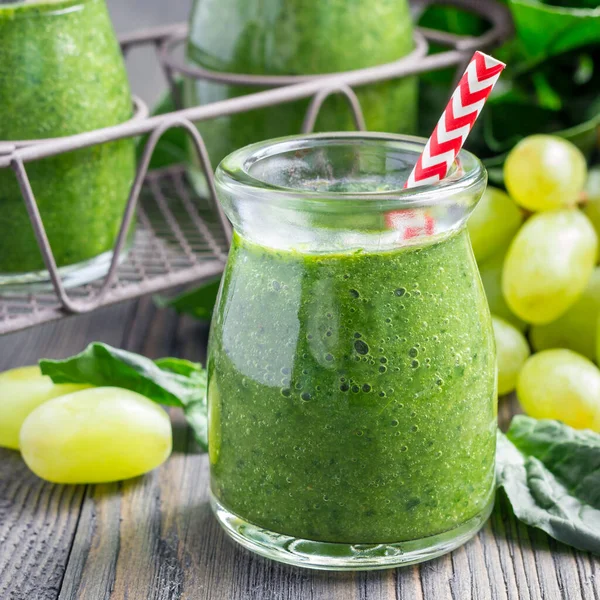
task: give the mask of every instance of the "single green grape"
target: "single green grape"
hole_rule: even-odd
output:
[[[584,192],[584,196],[586,200],[583,210],[586,215],[590,220],[598,236],[600,236],[600,166],[594,166],[589,170]]]
[[[509,154],[504,165],[504,181],[510,196],[521,206],[532,211],[543,211],[571,207],[577,203],[586,181],[587,169],[585,157],[575,145],[563,138],[547,135],[532,135],[520,141]]]
[[[495,254],[484,262],[478,265],[481,279],[483,284],[490,310],[490,312],[505,320],[522,332],[526,331],[528,324],[513,313],[508,306],[504,298],[502,291],[502,273],[504,261],[508,246],[502,248]]]
[[[478,263],[486,260],[507,244],[517,232],[522,222],[522,214],[520,210],[508,195],[499,189],[489,186],[469,218],[467,225],[475,257]]]
[[[135,392],[115,387],[99,387],[73,393],[50,400],[37,408],[25,419],[20,434],[20,448],[26,464],[36,475],[51,482],[68,484],[109,482],[131,478],[150,471],[166,460],[171,453],[172,435],[170,420],[167,413],[157,404]]]
[[[530,354],[529,346],[525,338],[522,333],[510,324],[494,315],[492,315],[492,321],[496,343],[498,374],[498,394],[503,395],[507,394],[515,390],[518,375],[525,362]]]
[[[516,315],[531,324],[545,324],[557,319],[575,303],[586,288],[596,261],[598,238],[589,220],[578,208],[540,213],[532,216],[522,227],[509,247],[503,266],[502,288],[507,304]]]
[[[76,384],[54,384],[50,377],[42,375],[38,366],[25,366],[0,373],[0,446],[15,449],[19,449],[19,432],[26,417],[38,406],[54,398],[83,389],[89,388],[91,386]]]
[[[551,349],[534,354],[526,362],[519,375],[517,383],[517,392],[520,404],[529,416],[540,419],[554,419],[559,420],[574,428],[600,430],[600,370],[588,359],[570,350],[564,349]]]
[[[552,348],[567,348],[585,356],[591,360],[596,360],[596,346],[597,318],[600,313],[600,267],[596,267],[592,273],[586,288],[577,301],[564,313],[553,322],[543,325],[536,325],[531,328],[530,337],[533,348],[537,351]]]

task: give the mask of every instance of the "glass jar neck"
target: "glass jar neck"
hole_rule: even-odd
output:
[[[381,134],[319,134],[310,136],[295,136],[248,146],[228,156],[217,169],[216,182],[220,201],[238,234],[254,243],[277,249],[314,253],[388,250],[399,247],[434,243],[463,227],[485,188],[486,174],[480,162],[471,154],[462,151],[449,176],[440,183],[404,191],[403,186],[425,143],[414,138]]]

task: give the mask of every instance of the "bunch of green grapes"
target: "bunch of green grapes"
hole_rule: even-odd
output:
[[[600,430],[600,370],[597,366],[600,355],[600,268],[597,264],[600,229],[600,167],[593,167],[588,171],[585,158],[576,146],[561,138],[547,135],[535,135],[524,139],[509,153],[504,168],[504,180],[507,193],[490,187],[467,223],[473,248],[492,315],[498,356],[498,393],[502,395],[515,390],[525,412],[534,417],[559,419],[574,427]]]

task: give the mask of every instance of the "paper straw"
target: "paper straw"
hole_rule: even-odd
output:
[[[505,64],[477,50],[469,63],[458,85],[437,124],[414,168],[403,188],[412,188],[438,182],[446,176],[463,145],[493,88],[505,66]]]

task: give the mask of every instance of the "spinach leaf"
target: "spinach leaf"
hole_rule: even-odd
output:
[[[40,366],[42,373],[49,376],[56,383],[86,383],[97,386],[109,386],[120,387],[137,392],[160,404],[182,408],[200,446],[206,450],[207,446],[207,411],[206,398],[207,374],[200,364],[177,358],[164,358],[154,361],[138,354],[115,348],[103,343],[96,342],[91,344],[81,353],[63,360],[41,359]]]
[[[515,416],[506,435],[499,433],[497,455],[497,471],[498,485],[505,490],[514,512],[519,519],[529,525],[540,528],[556,539],[579,549],[600,553],[600,435],[591,431],[581,431],[575,430],[557,421],[547,420],[538,420],[523,416]]]
[[[162,296],[156,296],[154,299],[156,305],[162,308],[167,307],[172,307],[179,313],[189,314],[199,319],[206,320],[210,320],[216,303],[220,285],[220,277],[202,283],[199,287],[172,298],[166,298]]]
[[[581,47],[587,44],[597,43],[600,38],[600,8],[574,8],[567,6],[557,6],[560,2],[544,3],[539,0],[509,0],[509,5],[513,18],[518,37],[528,57],[532,59],[542,59]]]

